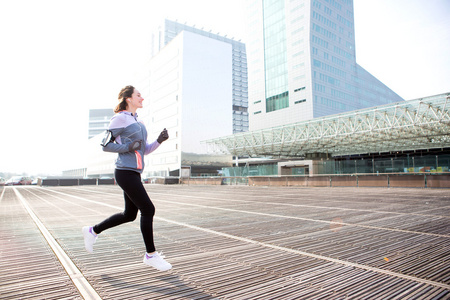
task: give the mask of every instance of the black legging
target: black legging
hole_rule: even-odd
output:
[[[140,226],[147,253],[151,253],[155,251],[153,235],[153,217],[155,213],[155,208],[148,195],[141,181],[140,173],[126,170],[119,170],[115,169],[115,178],[118,185],[122,188],[124,192],[125,208],[123,212],[115,214],[93,227],[94,232],[98,234],[105,230],[127,222],[131,222],[136,219],[138,210],[141,212]]]

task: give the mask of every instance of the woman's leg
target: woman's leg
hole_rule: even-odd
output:
[[[124,190],[125,205],[125,209],[123,213],[116,214],[105,220],[94,227],[94,232],[99,233],[104,230],[121,224],[127,222],[132,221],[136,218],[137,210],[141,210],[141,219],[140,226],[146,249],[146,253],[143,260],[144,263],[161,271],[165,271],[171,269],[172,265],[166,261],[162,255],[155,250],[153,235],[153,217],[155,213],[155,208],[148,195],[141,181],[140,174],[134,171],[116,170],[115,173],[116,183]],[[92,252],[96,237],[94,239],[93,233],[89,232],[92,228],[87,226],[82,229],[85,240],[85,247],[88,252]]]
[[[153,217],[155,213],[155,208],[148,195],[141,181],[141,178],[139,173],[133,171],[121,170],[116,170],[115,173],[116,183],[124,190],[125,208],[124,212],[116,214],[107,219],[92,228],[96,234],[104,230],[121,224],[135,220],[138,209],[141,213],[140,226],[147,252],[147,253],[151,253],[155,251],[153,235]]]
[[[93,225],[93,229],[96,234],[100,234],[103,231],[108,229],[122,224],[127,222],[131,222],[135,220],[137,216],[138,209],[124,191],[124,197],[125,207],[123,212],[117,213],[111,216],[100,223],[94,226]]]

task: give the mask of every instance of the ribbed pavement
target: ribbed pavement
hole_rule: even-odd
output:
[[[123,197],[119,186],[41,187],[0,187],[0,299],[450,299],[450,189],[322,188],[224,186],[145,185],[157,209],[154,224],[156,247],[174,267],[170,272],[158,272],[143,264],[144,247],[139,228],[139,220],[103,232],[95,245],[93,255],[84,250],[81,227],[94,224],[123,209]]]

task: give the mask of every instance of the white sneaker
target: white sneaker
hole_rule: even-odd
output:
[[[172,268],[171,264],[164,260],[165,256],[157,252],[156,251],[153,255],[149,255],[146,253],[143,260],[143,263],[153,267],[160,271],[166,271]]]
[[[90,226],[84,226],[82,229],[82,231],[84,238],[85,249],[90,253],[94,252],[93,251],[93,245],[95,244],[97,237],[98,237]]]

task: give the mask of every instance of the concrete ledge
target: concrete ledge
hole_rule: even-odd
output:
[[[389,175],[389,187],[410,187],[421,188],[425,188],[425,175]]]
[[[426,177],[427,183],[427,187],[430,188],[450,188],[450,175],[446,174],[448,175],[427,175]]]
[[[59,186],[74,186],[79,185],[79,180],[77,179],[59,179]]]
[[[287,186],[288,184],[288,177],[282,177],[268,176],[264,176],[262,177],[248,177],[248,185],[253,186]]]
[[[38,185],[43,186],[68,186],[89,185],[114,185],[116,181],[112,178],[108,179],[102,179],[92,178],[88,179],[66,178],[53,178],[51,179],[42,179]]]
[[[179,184],[179,178],[177,177],[168,177],[164,178],[164,184]]]
[[[330,187],[330,177],[328,176],[324,176],[322,177],[308,177],[308,186],[313,187]]]
[[[115,179],[111,178],[109,179],[98,179],[97,182],[98,185],[111,185],[115,184]]]
[[[287,184],[287,177],[269,177],[269,186],[286,186]]]
[[[334,187],[357,187],[358,185],[358,177],[356,176],[331,176],[331,186]]]
[[[284,176],[265,176],[263,177],[248,177],[248,184],[252,186],[297,186],[326,187],[330,186],[330,176],[316,177],[311,177],[305,176],[303,177]]]
[[[450,174],[435,175],[427,174],[387,174],[377,175],[356,174],[352,175],[337,175],[315,176],[260,176],[238,177],[213,177],[181,179],[179,183],[197,185],[236,185],[263,186],[288,186],[311,187],[382,187],[386,188],[393,187],[418,188],[450,188]]]
[[[223,178],[219,177],[215,178],[191,178],[187,181],[189,182],[183,182],[186,183],[194,185],[221,185],[222,183]]]
[[[58,186],[59,184],[59,180],[57,179],[44,179],[41,181],[41,185],[44,186]]]
[[[248,177],[248,184],[251,186],[265,186],[269,185],[269,182],[267,177]]]
[[[176,184],[183,183],[181,178],[176,177],[148,177],[150,178],[146,178],[144,181],[145,184]]]
[[[378,175],[380,176],[374,175],[365,175],[363,176],[358,176],[358,187],[388,187],[388,176],[386,175]]]
[[[308,186],[308,177],[287,177],[287,186]]]
[[[79,179],[79,185],[96,185],[97,183],[97,179],[93,178],[91,179]]]

